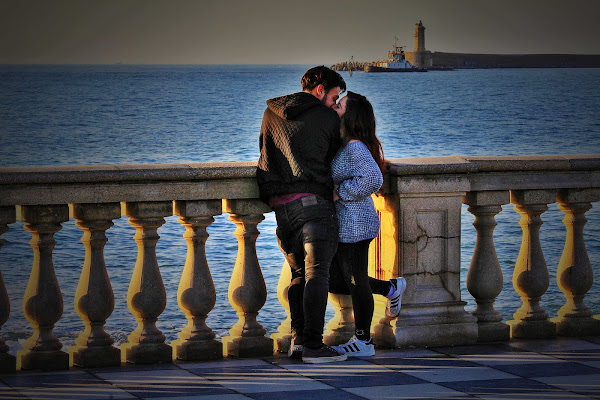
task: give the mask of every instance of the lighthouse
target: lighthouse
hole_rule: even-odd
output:
[[[421,20],[415,24],[415,44],[413,52],[406,52],[405,55],[406,59],[414,66],[420,68],[428,68],[432,66],[431,52],[425,49],[425,28]]]
[[[425,50],[425,28],[422,23],[422,21],[419,21],[419,23],[415,24],[415,41],[414,52],[424,52]]]

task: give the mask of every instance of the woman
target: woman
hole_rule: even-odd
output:
[[[384,163],[382,146],[376,135],[375,117],[371,103],[362,95],[348,91],[348,95],[340,100],[334,107],[341,118],[341,133],[343,145],[332,162],[332,174],[335,186],[334,198],[339,225],[339,241],[337,253],[330,272],[330,293],[351,294],[355,321],[355,334],[347,343],[333,348],[351,356],[372,356],[375,352],[370,333],[370,329],[374,308],[373,293],[388,297],[386,315],[396,317],[400,310],[401,297],[406,287],[405,278],[396,278],[389,281],[377,280],[368,276],[368,251],[370,242],[379,234],[379,220],[371,195],[379,191],[383,183]]]

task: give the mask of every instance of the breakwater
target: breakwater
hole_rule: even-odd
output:
[[[564,54],[481,54],[460,53],[431,52],[431,66],[436,67],[447,66],[455,68],[563,68],[592,67],[600,67],[600,55]]]
[[[367,66],[372,65],[375,63],[373,62],[355,62],[351,63],[347,62],[342,62],[331,65],[330,68],[337,71],[364,71]]]
[[[430,64],[423,67],[433,70],[453,69],[522,68],[596,68],[600,67],[600,55],[564,54],[489,54],[463,53],[430,52],[425,52]],[[364,71],[367,66],[375,65],[375,61],[369,62],[354,62],[351,67],[348,62],[342,62],[331,65],[331,68],[338,71]],[[405,52],[407,59],[417,65],[419,63],[414,63],[416,52]]]

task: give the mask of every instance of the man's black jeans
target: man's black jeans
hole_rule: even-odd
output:
[[[327,303],[329,283],[329,269],[334,255],[337,249],[338,229],[335,207],[333,203],[318,196],[311,195],[274,207],[277,223],[277,235],[280,248],[284,254],[292,272],[292,278],[288,293],[292,331],[299,336],[303,336],[305,346],[316,349],[322,345],[325,314]]]

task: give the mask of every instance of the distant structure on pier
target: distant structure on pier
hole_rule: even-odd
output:
[[[420,20],[419,23],[415,24],[415,35],[414,33],[415,43],[414,50],[411,52],[405,52],[405,56],[407,60],[414,66],[420,68],[428,68],[432,66],[432,61],[431,52],[425,49],[425,28]]]

